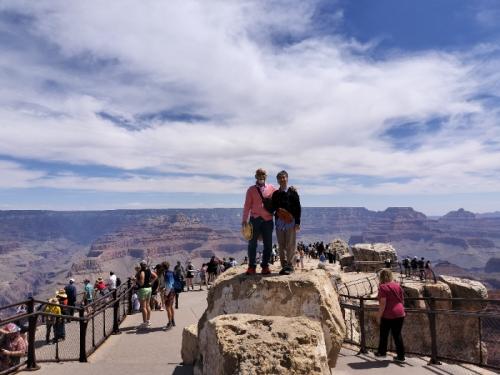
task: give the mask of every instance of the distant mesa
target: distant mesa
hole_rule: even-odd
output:
[[[500,273],[500,257],[493,257],[495,258],[490,258],[486,264],[485,268],[485,272],[488,273]]]
[[[467,211],[462,208],[459,209],[455,211],[452,211],[443,216],[440,220],[445,221],[458,221],[456,220],[466,221],[475,220],[477,216],[473,213],[469,211]]]

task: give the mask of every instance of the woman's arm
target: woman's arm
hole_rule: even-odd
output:
[[[140,271],[138,283],[138,285],[142,287],[144,285],[145,279],[145,273],[144,271]]]
[[[156,273],[152,271],[151,272],[151,278],[150,283],[152,284],[158,277]]]
[[[381,319],[382,318],[386,305],[386,299],[387,298],[383,297],[379,299],[379,308],[377,316],[377,320],[380,325]]]

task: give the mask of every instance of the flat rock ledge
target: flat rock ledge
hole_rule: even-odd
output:
[[[222,375],[237,374],[330,374],[322,326],[319,322],[302,317],[265,316],[250,314],[230,314],[216,317],[207,322],[204,329],[200,334],[199,341],[200,354],[203,358],[203,367],[195,367],[195,375],[208,374],[218,374]]]

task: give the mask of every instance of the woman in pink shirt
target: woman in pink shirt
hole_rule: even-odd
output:
[[[384,268],[379,274],[380,283],[378,292],[379,306],[378,314],[377,318],[380,325],[380,336],[378,350],[374,355],[378,357],[385,357],[386,354],[389,332],[391,332],[396,346],[397,357],[393,359],[398,362],[405,362],[405,350],[401,332],[405,316],[403,291],[400,285],[394,281],[391,270]]]

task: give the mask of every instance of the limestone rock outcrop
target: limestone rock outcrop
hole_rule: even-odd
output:
[[[352,246],[351,250],[354,257],[355,266],[357,271],[368,272],[377,270],[383,266],[385,261],[389,259],[393,264],[397,264],[397,253],[393,246],[387,243],[360,243]]]
[[[216,317],[208,321],[200,335],[200,349],[204,362],[203,368],[197,366],[194,374],[217,374],[221,375],[238,374],[330,374],[322,327],[319,322],[302,317],[265,316],[249,314],[229,314]]]
[[[338,257],[350,254],[350,250],[349,246],[347,242],[341,239],[336,238],[331,242],[330,246],[333,251],[336,251]]]
[[[474,362],[479,360],[479,347],[480,343],[478,333],[480,329],[478,318],[457,314],[450,315],[439,311],[436,315],[436,335],[438,342],[438,356],[455,358],[459,353],[462,360]],[[414,282],[405,283],[403,287],[406,297],[463,298],[488,298],[483,292],[484,286],[480,283],[469,280],[443,276],[442,279],[447,279],[446,283],[441,281],[434,284]],[[424,300],[411,302],[407,299],[405,303],[406,308],[410,307],[417,310],[407,312],[402,332],[407,352],[430,353],[431,349],[430,316],[428,312],[430,307]],[[365,323],[367,347],[378,347],[379,328],[376,318],[376,308],[368,312]],[[452,307],[451,301],[442,301],[436,300],[434,308],[440,310],[458,309],[464,311],[478,311],[485,307],[485,303],[479,302],[468,304],[454,302]],[[484,361],[487,357],[487,351],[484,345],[482,349]],[[370,305],[377,305],[377,301],[372,301]],[[356,329],[356,320],[352,326]],[[352,335],[356,335],[356,331]]]
[[[223,273],[215,282],[208,295],[208,306],[198,325],[199,337],[203,334],[207,322],[217,316],[227,314],[257,314],[263,316],[303,317],[320,322],[323,331],[329,365],[334,368],[345,334],[345,325],[339,303],[337,294],[330,279],[330,275],[324,270],[318,269],[294,273],[288,276],[269,276],[263,277],[259,275],[248,277],[242,273],[243,267],[234,267]]]
[[[182,339],[181,355],[184,365],[192,365],[194,364],[199,353],[198,340],[198,328],[197,324],[192,324],[183,328]]]
[[[468,279],[449,276],[440,275],[438,279],[450,287],[452,298],[477,299],[488,299],[488,293],[486,287],[481,282]],[[484,302],[478,301],[474,302],[465,300],[463,301],[454,301],[453,305],[453,309],[469,311],[480,311],[486,306]]]
[[[387,259],[391,259],[394,263],[397,259],[396,251],[393,246],[387,243],[375,243],[371,244],[364,243],[353,245],[351,249],[356,261],[379,261],[383,262]]]

